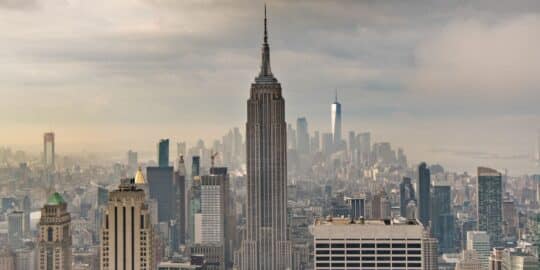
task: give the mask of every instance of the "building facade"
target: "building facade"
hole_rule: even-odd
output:
[[[341,105],[338,101],[337,91],[336,90],[335,98],[334,102],[331,105],[331,122],[332,128],[333,142],[335,146],[339,146],[342,142],[342,122]]]
[[[241,250],[241,258],[238,263],[241,270],[281,270],[289,268],[291,264],[291,244],[288,240],[287,229],[287,143],[285,115],[285,101],[282,96],[281,85],[272,73],[270,66],[270,52],[267,35],[266,12],[265,8],[264,39],[262,50],[262,60],[260,72],[251,86],[250,97],[247,103],[246,143],[247,157],[247,215],[246,234],[243,240]]]
[[[147,167],[147,179],[149,191],[150,198],[157,201],[158,211],[158,222],[168,222],[174,218],[174,212],[176,201],[173,197],[174,196],[173,175],[173,167],[166,166],[164,167]]]
[[[49,197],[47,202],[41,210],[41,217],[38,226],[38,270],[72,270],[72,237],[70,225],[71,221],[70,215],[67,211],[67,204],[59,193],[55,193]]]
[[[489,263],[490,251],[490,247],[489,236],[486,232],[480,231],[468,231],[467,234],[467,243],[466,250],[474,250],[477,254],[477,256],[481,263],[483,269],[487,269]]]
[[[426,227],[430,226],[431,199],[431,195],[430,191],[431,187],[430,171],[426,163],[421,163],[418,168],[418,204],[417,202],[418,215],[417,215],[421,223]]]
[[[158,166],[161,167],[168,167],[169,165],[169,139],[161,139],[158,144],[157,146],[158,156]]]
[[[477,187],[478,191],[477,200],[477,209],[478,225],[477,229],[480,231],[485,231],[489,235],[491,247],[495,247],[501,244],[503,223],[502,222],[502,175],[498,172],[496,170],[484,167],[478,167]]]
[[[44,134],[44,140],[43,161],[45,169],[54,170],[55,166],[55,134],[52,132],[48,132]]]
[[[314,258],[314,270],[339,269],[394,269],[425,270],[426,266],[433,263],[433,254],[436,262],[436,243],[434,255],[431,239],[425,239],[422,225],[412,220],[407,221],[395,219],[389,220],[369,220],[361,219],[352,221],[347,218],[335,218],[323,220],[317,220],[313,227],[315,253]]]
[[[155,269],[152,245],[153,241],[153,229],[151,223],[149,209],[146,203],[145,194],[143,190],[137,187],[133,179],[122,179],[118,189],[110,192],[108,205],[105,212],[104,221],[101,228],[101,270],[115,270],[120,269],[143,270],[150,270]]]

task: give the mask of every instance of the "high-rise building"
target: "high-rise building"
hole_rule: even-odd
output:
[[[437,183],[433,188],[431,203],[431,230],[432,234],[438,241],[438,246],[441,253],[448,253],[455,252],[455,223],[454,216],[452,212],[452,206],[451,187],[447,184]]]
[[[355,131],[349,131],[348,136],[348,146],[349,156],[350,154],[352,158],[353,157],[355,152],[357,148],[357,142],[356,135]]]
[[[308,123],[305,117],[302,117],[297,119],[297,141],[296,146],[297,144],[297,150],[299,154],[309,154],[310,150],[310,138],[308,130]]]
[[[407,207],[410,201],[414,201],[416,200],[415,195],[415,191],[413,185],[411,181],[411,178],[407,177],[403,177],[403,179],[401,183],[400,184],[400,214],[402,217],[406,217],[407,211]]]
[[[48,198],[47,202],[41,210],[41,217],[38,226],[38,270],[72,270],[72,237],[70,225],[71,221],[70,215],[67,211],[67,204],[59,193],[54,193]]]
[[[314,260],[314,270],[339,269],[398,269],[431,270],[437,268],[426,268],[426,264],[432,263],[434,255],[436,266],[436,243],[434,254],[430,240],[425,238],[422,225],[413,220],[403,222],[397,219],[385,220],[371,220],[361,219],[352,221],[348,218],[331,218],[324,220],[316,220],[312,230],[313,232],[315,253]]]
[[[158,154],[158,166],[161,167],[168,167],[169,165],[169,139],[161,139],[158,144],[157,146]]]
[[[380,190],[379,192],[372,197],[371,204],[371,214],[370,218],[377,219],[387,219],[391,217],[391,208],[390,203],[388,199],[387,193],[383,190]]]
[[[158,222],[168,222],[172,219],[174,219],[174,212],[176,200],[173,196],[175,191],[173,183],[173,167],[166,166],[164,167],[147,167],[147,180],[150,194],[150,198],[157,201],[158,211]]]
[[[473,250],[476,252],[482,266],[482,269],[487,269],[489,262],[490,250],[490,237],[486,232],[482,231],[468,231],[467,234],[467,243],[466,250]]]
[[[490,238],[490,242],[493,247],[501,245],[502,227],[502,175],[498,172],[496,170],[484,167],[478,167],[477,188],[478,189],[477,202],[478,231],[486,231]]]
[[[292,150],[296,150],[297,147],[296,142],[296,131],[293,127],[292,124],[288,124],[287,127],[286,135],[287,139],[287,148]]]
[[[359,151],[359,160],[362,165],[366,165],[369,164],[371,156],[371,134],[368,132],[363,132],[365,133],[361,133],[357,134],[357,147]]]
[[[247,164],[247,214],[246,233],[242,243],[241,254],[238,262],[241,270],[282,270],[290,267],[292,258],[291,253],[291,244],[288,240],[287,227],[287,143],[285,115],[285,102],[282,96],[281,85],[271,72],[270,63],[270,51],[268,43],[266,23],[266,7],[265,9],[265,26],[261,68],[260,72],[252,85],[248,105],[246,132]]]
[[[130,149],[127,153],[127,163],[130,173],[134,173],[135,171],[138,167],[138,153],[131,150]]]
[[[431,236],[428,232],[424,231],[423,233],[422,244],[422,252],[424,260],[423,270],[427,270],[438,269],[438,242],[436,238],[431,237]]]
[[[333,137],[332,133],[323,133],[322,136],[322,144],[321,142],[322,149],[321,149],[323,153],[327,155],[332,153],[334,148]]]
[[[47,169],[54,170],[55,168],[55,134],[52,132],[48,132],[44,134],[44,142],[43,161],[44,165]]]
[[[16,248],[21,247],[23,243],[24,231],[24,212],[20,211],[13,211],[7,215],[8,225],[8,240],[11,246]]]
[[[174,192],[174,197],[176,201],[175,205],[174,214],[175,223],[176,229],[176,235],[173,248],[178,251],[180,244],[184,244],[186,240],[186,228],[187,224],[186,219],[187,199],[186,184],[186,172],[184,160],[183,156],[180,156],[178,162],[178,166],[176,171],[174,172],[173,185],[175,189]]]
[[[201,209],[200,213],[195,214],[195,231],[194,248],[192,252],[197,253],[197,251],[205,254],[205,258],[213,258],[207,262],[215,267],[211,269],[225,269],[227,264],[226,261],[231,261],[231,257],[226,258],[226,254],[230,255],[230,246],[227,245],[229,238],[226,236],[228,211],[230,211],[229,201],[229,183],[228,179],[227,168],[220,168],[212,167],[209,175],[202,175],[200,183],[200,201]]]
[[[366,216],[366,201],[364,197],[357,197],[348,199],[350,206],[350,217],[353,221],[354,220],[367,217]]]
[[[516,208],[516,206],[513,200],[508,199],[503,201],[502,209],[503,219],[503,233],[505,237],[512,238],[516,238],[517,236],[519,223],[518,216]]]
[[[332,128],[333,142],[336,147],[340,146],[342,142],[342,122],[341,105],[338,101],[338,99],[337,90],[336,90],[334,102],[331,105],[331,120]]]
[[[316,153],[320,151],[320,135],[319,131],[314,131],[314,134],[312,138],[311,139],[310,145],[311,147],[311,153]]]
[[[198,156],[193,156],[192,159],[192,164],[191,177],[199,176],[200,174],[200,157]]]
[[[108,205],[105,212],[104,222],[101,227],[101,270],[131,269],[134,270],[149,270],[154,269],[154,257],[152,245],[154,240],[154,236],[150,218],[149,208],[146,203],[145,194],[143,190],[137,187],[133,179],[122,179],[118,189],[110,192]]]
[[[418,217],[420,221],[424,226],[424,227],[428,227],[431,219],[430,216],[430,208],[431,204],[430,199],[431,196],[430,191],[431,184],[429,167],[427,167],[426,163],[421,163],[418,168]]]

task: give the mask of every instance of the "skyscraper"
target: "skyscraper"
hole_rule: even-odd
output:
[[[70,214],[67,211],[67,205],[62,196],[57,193],[53,193],[49,198],[44,206],[41,210],[41,217],[38,226],[38,261],[38,270],[53,270],[55,269],[70,270],[72,265],[72,238],[70,226],[71,220]]]
[[[297,142],[296,144],[298,153],[301,154],[309,154],[310,150],[310,138],[308,130],[308,123],[305,117],[302,117],[297,119]]]
[[[366,208],[366,202],[365,197],[358,197],[354,198],[350,198],[348,201],[350,205],[350,216],[351,220],[355,220],[363,217],[364,219],[366,216],[365,210]]]
[[[177,244],[174,248],[178,248],[180,244],[184,244],[186,239],[186,202],[187,204],[186,195],[186,173],[184,160],[183,156],[179,156],[178,165],[177,171],[174,172],[173,185],[175,188],[175,195],[174,197],[176,201],[175,206],[174,213],[174,217],[176,220],[176,230],[177,232],[175,237]]]
[[[287,234],[287,143],[285,115],[285,102],[281,94],[282,90],[279,82],[272,74],[270,66],[270,52],[267,34],[266,11],[265,7],[264,39],[262,50],[262,60],[260,72],[251,86],[250,98],[247,103],[246,146],[247,154],[247,215],[246,234],[243,240],[239,264],[241,270],[281,270],[289,268],[291,264],[291,246]]]
[[[487,269],[489,263],[490,249],[490,236],[484,231],[468,231],[467,234],[467,241],[466,250],[474,250],[477,254],[483,269]]]
[[[44,166],[48,169],[54,170],[55,166],[55,134],[52,132],[48,132],[44,134],[44,143],[43,160]]]
[[[357,136],[358,142],[357,146],[359,150],[361,164],[365,165],[369,164],[370,159],[371,155],[371,135],[368,131],[363,133],[359,133]]]
[[[400,184],[400,214],[402,217],[406,217],[407,209],[407,207],[410,201],[414,201],[416,200],[415,195],[415,191],[412,184],[411,179],[412,178],[407,177],[403,177],[403,179],[401,183]]]
[[[311,153],[316,153],[320,151],[320,135],[319,131],[314,131],[314,134],[312,138],[310,143]]]
[[[431,203],[431,229],[432,235],[439,241],[439,250],[443,253],[455,251],[455,234],[454,217],[452,211],[452,204],[451,189],[450,185],[438,183],[433,188]]]
[[[421,163],[418,168],[418,215],[419,219],[424,226],[425,227],[429,226],[430,218],[430,185],[431,187],[430,173],[429,169],[425,163]]]
[[[195,214],[195,245],[192,249],[192,253],[201,253],[208,257],[208,263],[216,266],[215,269],[226,269],[226,260],[231,261],[230,252],[231,246],[227,244],[229,239],[226,234],[228,222],[227,217],[230,210],[229,201],[229,184],[227,168],[220,168],[212,167],[209,175],[202,175],[200,182],[200,213]]]
[[[108,205],[105,212],[105,217],[101,227],[101,270],[131,269],[134,270],[147,270],[154,269],[154,259],[152,246],[153,240],[153,231],[150,219],[150,215],[148,206],[145,202],[145,195],[144,191],[136,186],[133,179],[122,179],[118,189],[110,192]]]
[[[138,153],[131,150],[129,150],[127,154],[127,163],[130,173],[134,173],[136,170],[138,166]]]
[[[13,211],[7,215],[8,223],[8,240],[11,246],[17,248],[22,246],[23,239],[24,235],[24,212],[20,211]]]
[[[169,165],[169,139],[161,139],[158,144],[158,163],[159,167],[168,167]]]
[[[477,188],[478,189],[477,202],[478,231],[486,231],[489,236],[491,245],[494,246],[501,244],[502,228],[502,174],[493,169],[484,167],[478,167]]]
[[[332,129],[333,141],[336,146],[339,147],[341,143],[342,139],[342,120],[341,109],[341,105],[338,101],[337,91],[336,89],[335,99],[331,106],[331,119]]]
[[[176,200],[173,196],[175,191],[173,183],[173,167],[165,166],[167,167],[147,167],[147,180],[150,194],[150,198],[157,201],[158,211],[158,222],[168,222],[175,217],[174,211]]]

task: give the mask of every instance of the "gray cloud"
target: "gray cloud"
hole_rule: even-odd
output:
[[[328,130],[328,105],[337,87],[343,100],[346,129],[373,130],[382,139],[391,140],[407,148],[425,149],[414,154],[417,159],[429,159],[431,146],[448,143],[453,148],[482,144],[476,151],[493,152],[489,148],[505,142],[523,150],[528,140],[510,140],[524,134],[528,139],[538,120],[538,59],[540,2],[527,0],[509,1],[295,1],[268,1],[273,71],[283,84],[289,121],[300,115],[307,116],[312,129]],[[247,1],[103,0],[37,0],[32,2],[34,9],[0,9],[0,75],[0,94],[11,98],[0,100],[0,126],[38,134],[44,129],[57,129],[77,137],[79,141],[99,140],[102,128],[118,134],[117,145],[124,145],[121,128],[132,132],[146,130],[137,140],[153,147],[154,136],[162,136],[209,137],[232,125],[242,125],[249,86],[258,70],[262,24],[262,2]],[[28,144],[26,137],[0,133],[0,142]],[[477,140],[484,128],[499,137]],[[462,129],[467,136],[456,139],[455,132]],[[0,1],[0,7],[22,1]],[[434,130],[431,134],[418,133],[418,129]],[[476,129],[479,121],[485,126]]]
[[[36,0],[0,0],[0,8],[24,10],[34,9],[38,7],[38,1]]]

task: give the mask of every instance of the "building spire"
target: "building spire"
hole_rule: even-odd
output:
[[[335,92],[335,103],[338,103],[338,91],[336,87]]]
[[[267,28],[267,13],[266,2],[264,5],[264,44],[267,44],[268,43],[268,39],[267,35],[268,37]]]
[[[264,36],[262,50],[262,55],[261,70],[259,76],[260,77],[271,77],[273,76],[271,71],[270,64],[270,51],[268,41],[267,20],[266,5],[265,3],[264,10]]]

